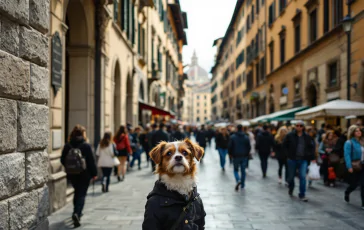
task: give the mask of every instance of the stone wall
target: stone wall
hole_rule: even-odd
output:
[[[0,7],[0,144],[0,229],[4,230],[23,229],[48,229],[49,192],[47,186],[49,161],[46,149],[48,144],[49,128],[48,116],[49,78],[48,68],[49,56],[49,41],[47,34],[49,26],[49,0],[0,0]]]

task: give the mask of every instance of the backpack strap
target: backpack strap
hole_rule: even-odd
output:
[[[187,214],[189,209],[192,205],[199,197],[199,195],[197,195],[194,199],[190,200],[186,206],[184,207],[183,208],[181,213],[179,217],[175,223],[173,225],[171,229],[172,230],[176,230],[179,225],[183,220]]]

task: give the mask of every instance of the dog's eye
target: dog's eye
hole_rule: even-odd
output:
[[[181,153],[185,156],[187,156],[189,154],[185,151],[184,151]]]
[[[173,154],[170,152],[169,152],[165,155],[170,156]]]

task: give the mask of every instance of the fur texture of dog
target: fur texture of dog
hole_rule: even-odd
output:
[[[159,175],[161,182],[163,182],[169,190],[173,190],[178,192],[183,195],[189,195],[195,186],[196,187],[197,178],[196,176],[197,168],[195,160],[199,161],[202,157],[204,153],[204,149],[198,145],[191,142],[188,138],[183,141],[169,142],[162,142],[157,146],[150,152],[150,157],[157,165],[155,173]]]

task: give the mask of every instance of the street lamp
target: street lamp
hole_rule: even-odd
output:
[[[351,35],[353,18],[350,15],[350,10],[349,10],[348,14],[342,21],[343,30],[346,32],[347,36],[347,100],[350,100],[350,96],[351,80]],[[348,118],[347,123],[347,127],[348,129],[350,125],[350,121]],[[349,8],[350,9],[350,6],[348,4]]]

